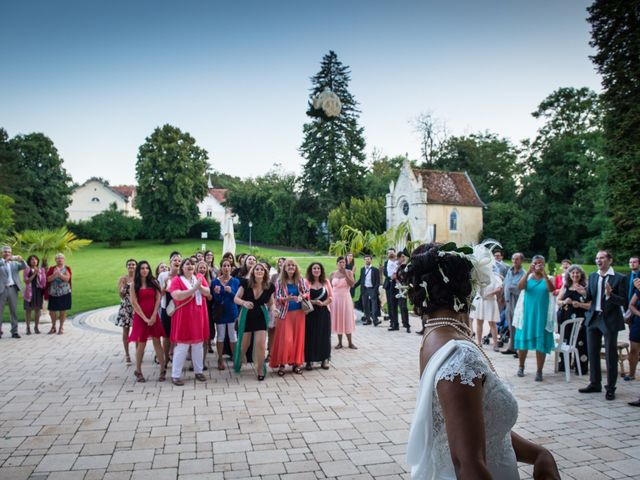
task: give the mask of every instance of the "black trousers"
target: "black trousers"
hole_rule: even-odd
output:
[[[612,332],[607,329],[601,314],[595,313],[587,330],[587,338],[589,362],[591,364],[590,371],[590,384],[596,386],[601,386],[602,381],[600,351],[604,339],[605,353],[605,357],[607,372],[607,382],[606,389],[614,391],[616,385],[618,374],[618,358],[617,345],[618,331]]]
[[[361,297],[363,312],[363,321],[370,321],[377,320],[376,316],[377,310],[377,290],[372,287],[366,287],[362,286],[361,289]]]
[[[402,322],[403,327],[406,328],[410,326],[409,321],[409,315],[408,311],[407,298],[399,298],[398,303],[400,311],[400,315]]]
[[[390,319],[390,327],[394,328],[399,327],[398,316],[398,299],[395,297],[398,291],[395,287],[396,283],[395,281],[391,281],[389,287],[386,292],[387,292],[387,302],[388,312]]]

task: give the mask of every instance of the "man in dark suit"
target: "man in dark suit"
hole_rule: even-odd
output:
[[[383,287],[386,292],[388,313],[390,321],[390,326],[389,331],[399,330],[398,313],[398,299],[395,297],[398,292],[396,288],[396,273],[399,263],[397,257],[395,248],[388,248],[387,253],[388,257],[384,264],[384,278],[385,276]]]
[[[377,314],[379,310],[378,303],[378,290],[380,283],[380,274],[378,269],[372,265],[372,256],[367,253],[364,257],[365,266],[361,268],[360,275],[353,288],[360,286],[361,292],[361,299],[363,312],[362,325],[370,325],[373,323],[375,327],[380,324]]]
[[[627,304],[627,282],[625,276],[615,273],[611,267],[613,260],[609,252],[605,251],[599,251],[596,256],[596,263],[598,271],[590,274],[587,289],[587,302],[591,302],[590,308],[585,315],[585,322],[587,329],[588,354],[590,366],[590,382],[588,386],[579,390],[582,393],[593,393],[602,391],[600,353],[603,337],[605,348],[605,355],[607,371],[606,400],[615,400],[615,389],[618,373],[618,363],[617,344],[618,332],[625,329],[623,311]]]

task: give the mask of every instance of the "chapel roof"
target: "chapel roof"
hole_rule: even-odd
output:
[[[209,188],[209,194],[213,197],[221,204],[225,202],[228,189]]]
[[[441,204],[467,206],[486,207],[485,203],[481,200],[471,180],[466,172],[453,172],[437,170],[419,169],[414,168],[412,171],[417,178],[422,178],[423,186],[427,191],[427,200],[429,204]]]
[[[109,187],[113,190],[114,190],[119,193],[126,198],[130,198],[131,197],[135,194],[136,188],[134,185],[117,185],[119,186],[115,186]]]

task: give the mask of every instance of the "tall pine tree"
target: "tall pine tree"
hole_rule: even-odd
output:
[[[608,208],[613,226],[613,231],[606,239],[606,244],[618,258],[637,253],[640,243],[640,224],[637,220],[637,213],[640,209],[640,26],[640,0],[596,0],[588,10],[592,27],[592,38],[591,45],[598,50],[592,59],[602,77],[603,92],[602,96],[606,106],[604,125],[608,158],[607,166]]]
[[[343,202],[348,202],[351,197],[358,197],[363,194],[364,186],[363,178],[365,171],[365,141],[363,135],[364,129],[358,125],[359,114],[358,103],[348,89],[350,79],[350,68],[339,61],[335,52],[331,51],[322,59],[320,71],[311,78],[312,84],[310,95],[309,109],[307,113],[312,120],[303,126],[304,140],[299,150],[306,161],[303,170],[302,181],[304,192],[318,200],[325,213]],[[327,88],[337,95],[343,105],[339,116],[329,119],[316,116],[312,105],[314,97]]]

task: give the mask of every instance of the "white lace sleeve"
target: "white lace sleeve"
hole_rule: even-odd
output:
[[[482,354],[477,347],[467,342],[456,342],[457,346],[456,350],[443,363],[437,372],[435,377],[434,386],[436,386],[440,380],[454,381],[457,376],[462,384],[474,386],[473,381],[477,378],[484,378],[490,370]]]

